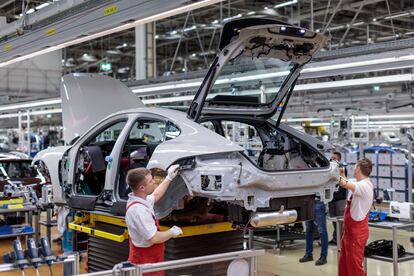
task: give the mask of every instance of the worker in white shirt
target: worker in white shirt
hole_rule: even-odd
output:
[[[162,198],[167,190],[171,181],[177,176],[178,165],[173,165],[168,170],[168,175],[157,188],[150,170],[143,168],[138,168],[128,171],[126,181],[132,191],[129,195],[125,218],[128,229],[129,237],[129,256],[128,261],[134,264],[154,263],[164,261],[164,242],[173,237],[181,235],[182,231],[179,227],[175,226],[166,231],[160,231],[158,221],[155,216],[154,209],[154,204]],[[145,273],[146,276],[153,275],[164,275],[164,272]]]
[[[363,267],[364,251],[369,234],[368,225],[368,215],[374,200],[373,185],[369,178],[372,170],[372,162],[368,159],[364,158],[357,161],[354,171],[354,176],[357,181],[349,181],[345,176],[344,168],[340,170],[340,186],[348,190],[348,198],[343,220],[344,226],[344,232],[341,242],[341,246],[338,275],[341,276],[364,276],[365,274]]]

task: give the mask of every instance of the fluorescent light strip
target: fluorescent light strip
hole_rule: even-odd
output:
[[[393,16],[388,16],[383,19],[387,19],[385,20],[396,18],[403,17],[411,15],[411,13],[407,12],[406,13],[391,15]]]
[[[367,78],[359,79],[354,79],[350,80],[325,82],[308,84],[296,85],[294,91],[304,91],[325,89],[332,88],[348,87],[353,86],[358,86],[372,84],[376,84],[402,82],[409,82],[413,81],[413,74],[402,74],[400,75],[392,75],[388,76]],[[194,95],[189,95],[187,96],[169,97],[163,98],[151,99],[147,99],[143,100],[144,104],[155,104],[176,102],[185,101],[191,101],[194,97]],[[258,90],[252,90],[252,92],[244,93],[244,95],[254,95],[262,93]],[[271,89],[267,89],[265,93],[275,93],[280,89],[276,88]],[[211,93],[208,97],[210,98],[216,95]],[[152,91],[160,91],[164,89],[155,89]],[[230,92],[226,94],[231,94]]]
[[[50,110],[42,110],[29,112],[29,114],[30,116],[43,115],[51,114],[62,113],[62,109],[52,109]],[[0,119],[16,118],[19,117],[19,113],[11,113],[9,114],[4,114],[0,115]],[[22,115],[26,115],[26,113],[22,113]]]
[[[368,115],[368,117],[370,120],[373,119],[391,119],[408,118],[414,118],[414,114],[389,114],[387,115]],[[354,116],[354,119],[357,120],[366,120],[367,116]]]
[[[393,120],[389,121],[369,121],[369,124],[372,125],[390,125],[396,124],[414,124],[414,120],[398,120],[392,121]],[[368,123],[366,122],[354,122],[354,125],[365,125]]]
[[[312,65],[309,65],[303,69],[301,73],[308,73],[325,71],[332,70],[349,68],[353,68],[361,66],[373,65],[377,65],[385,63],[390,63],[404,61],[414,61],[414,54],[412,55],[407,55],[399,57],[393,57],[389,58],[377,59],[340,64],[322,66],[314,67],[308,67]],[[135,93],[142,93],[158,91],[170,90],[180,88],[186,88],[199,87],[202,82],[200,81],[194,81],[196,82],[170,84],[166,85],[155,86],[151,86],[133,89],[132,91]],[[221,84],[246,81],[276,77],[285,76],[289,74],[289,71],[281,71],[283,72],[267,73],[255,75],[250,75],[230,78],[220,79],[216,81],[216,84]]]
[[[324,118],[287,118],[282,120],[285,122],[296,122],[313,121],[322,121],[326,119]]]
[[[0,112],[11,110],[26,109],[32,108],[35,107],[39,107],[43,106],[52,105],[61,104],[61,99],[50,99],[52,100],[38,101],[34,102],[30,102],[15,104],[0,106]]]
[[[378,77],[365,78],[361,79],[356,79],[339,81],[323,82],[322,83],[304,84],[295,86],[295,91],[301,91],[321,89],[330,88],[336,88],[352,86],[357,86],[375,84],[402,82],[409,82],[413,81],[413,74],[401,74],[399,75],[394,75]]]
[[[369,120],[376,119],[403,119],[405,118],[410,119],[410,118],[414,119],[414,114],[407,114],[401,113],[403,114],[398,114],[378,115],[371,115],[354,116],[352,117],[356,120],[366,120],[368,116]],[[319,121],[323,121],[329,119],[327,118],[306,117],[302,117],[298,118],[287,118],[282,120],[285,122],[297,122],[312,121],[310,122]]]
[[[393,75],[387,76],[358,79],[330,82],[326,82],[310,84],[304,84],[295,86],[295,91],[319,90],[319,89],[334,88],[365,85],[370,84],[392,83],[405,82],[409,82],[413,81],[413,74],[402,74],[400,75]],[[0,106],[0,112],[3,111],[37,107],[41,106],[57,104],[61,104],[61,99],[52,99],[47,101],[25,102],[27,103]],[[144,99],[142,100],[144,104],[156,104],[176,102],[187,101],[191,101],[194,97],[194,95],[190,95],[186,96],[171,97],[152,99]],[[253,95],[262,93],[258,90],[253,90],[248,92],[249,95]],[[267,93],[274,93],[279,90],[275,88],[266,90]],[[163,90],[162,88],[151,87],[152,91],[158,91]],[[183,84],[182,85],[188,86],[192,83]],[[210,94],[209,97],[215,96],[214,94]],[[138,89],[134,89],[133,92]]]
[[[66,42],[37,51],[32,53],[17,57],[7,61],[0,63],[0,67],[2,67],[31,58],[47,53],[73,45],[111,34],[117,32],[158,20],[164,18],[168,17],[191,10],[203,7],[209,4],[213,4],[223,1],[221,0],[204,0],[195,3],[180,7],[167,11],[154,15],[141,19],[137,20],[132,23],[129,23],[100,32],[90,35],[79,38]]]
[[[295,4],[299,1],[295,0],[291,0],[293,1],[288,1],[283,3],[277,4],[273,6],[275,9],[291,5]]]
[[[302,73],[317,72],[331,70],[339,69],[352,68],[362,66],[373,65],[377,65],[385,63],[389,63],[405,61],[414,61],[414,54],[410,54],[412,55],[408,55],[397,57],[393,57],[378,59],[373,59],[364,61],[360,61],[348,63],[331,65],[324,66],[312,67],[312,64],[308,64],[302,71]]]
[[[37,11],[38,10],[39,10],[50,5],[50,3],[46,2],[42,4],[40,4],[40,5],[35,7]]]

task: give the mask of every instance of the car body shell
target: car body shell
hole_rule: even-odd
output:
[[[47,166],[50,173],[53,186],[54,202],[67,205],[73,208],[99,212],[110,212],[121,203],[120,208],[125,210],[125,200],[117,193],[120,180],[121,155],[130,130],[136,121],[142,119],[153,119],[173,124],[179,131],[179,135],[171,139],[166,139],[157,145],[150,157],[147,168],[165,170],[174,163],[180,164],[179,177],[174,180],[163,199],[157,205],[157,215],[162,218],[175,209],[180,208],[179,200],[186,195],[198,196],[242,206],[245,210],[252,211],[269,207],[271,199],[307,196],[319,196],[322,201],[330,201],[338,179],[338,165],[327,160],[320,151],[330,149],[327,144],[279,123],[301,69],[322,46],[325,39],[319,34],[292,26],[274,24],[270,21],[263,26],[257,26],[257,22],[249,21],[245,27],[240,29],[240,22],[234,26],[240,31],[230,32],[234,39],[224,35],[230,42],[217,57],[196,95],[187,113],[168,109],[143,107],[142,102],[122,83],[104,76],[88,74],[73,74],[64,76],[61,88],[63,123],[67,132],[65,138],[68,143],[79,134],[84,133],[68,146],[53,148],[41,152],[34,158],[33,163],[41,161]],[[271,171],[258,168],[244,153],[244,148],[201,125],[199,120],[205,116],[241,116],[268,121],[279,131],[286,133],[307,146],[317,153],[326,165],[322,167],[305,168],[298,170],[287,170]],[[210,88],[218,78],[220,71],[227,62],[245,54],[249,57],[260,58],[263,54],[260,50],[261,45],[267,45],[269,55],[280,60],[291,60],[296,65],[289,71],[276,96],[270,103],[251,106],[231,106],[215,105],[213,101],[208,102]],[[82,163],[81,153],[85,151],[85,145],[101,131],[119,121],[126,122],[105,160],[105,174],[104,187],[100,195],[85,195],[77,193],[78,171]],[[212,189],[206,189],[201,182],[206,176],[221,180],[218,186]],[[279,111],[275,121],[269,118]],[[106,116],[105,120],[97,121]]]

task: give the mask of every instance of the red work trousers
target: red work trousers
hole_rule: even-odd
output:
[[[343,236],[341,242],[341,247],[338,272],[338,276],[366,276],[363,267],[364,255],[364,251],[366,243],[368,239],[369,234],[368,225],[368,215],[361,221],[356,221],[352,219],[350,212],[350,208],[352,200],[352,196],[347,202],[344,217],[343,224],[344,222],[344,231]]]

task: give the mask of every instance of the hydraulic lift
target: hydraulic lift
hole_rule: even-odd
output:
[[[76,216],[73,222],[69,223],[69,228],[75,231],[86,233],[89,235],[87,256],[88,257],[87,266],[89,272],[112,269],[114,265],[127,260],[129,251],[128,248],[128,232],[124,218],[90,213],[81,213],[81,215]],[[171,260],[201,256],[242,250],[244,247],[244,240],[243,231],[233,228],[231,222],[218,222],[206,224],[185,226],[181,226],[184,235],[170,240],[165,245],[165,260]],[[201,265],[194,267],[167,271],[165,275],[187,274],[191,271],[192,274],[201,275],[226,275],[228,262],[223,262],[212,265]],[[161,230],[167,230],[170,226],[161,224]]]

